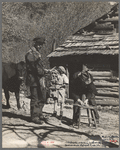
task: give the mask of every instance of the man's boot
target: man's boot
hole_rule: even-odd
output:
[[[60,119],[62,123],[63,111],[60,111]]]
[[[43,124],[45,122],[41,120],[40,121],[39,117],[36,117],[32,119],[32,123],[33,122],[37,124]]]
[[[36,123],[37,124],[43,124],[45,122],[41,120],[40,121],[39,115],[40,109],[38,103],[37,105],[37,101],[32,107],[31,105],[31,118],[32,122]]]
[[[52,116],[57,117],[57,110],[56,112],[57,108],[57,101],[58,100],[54,99],[54,110]]]
[[[56,117],[57,115],[57,111],[53,111],[53,112],[52,116]]]
[[[45,118],[43,114],[42,115],[42,110],[44,106],[44,103],[39,103],[39,119],[41,120],[45,120]]]

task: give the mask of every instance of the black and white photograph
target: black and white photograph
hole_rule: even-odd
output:
[[[2,148],[86,148],[119,148],[119,1],[61,1],[63,2],[55,1],[51,2],[47,1],[33,2],[25,1],[27,2],[2,2],[1,20],[2,28],[2,69],[1,67],[2,84]]]

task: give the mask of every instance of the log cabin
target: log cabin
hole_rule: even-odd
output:
[[[52,67],[61,65],[65,67],[67,71],[67,75],[69,79],[70,82],[69,87],[67,91],[67,95],[68,99],[67,100],[71,98],[71,83],[73,79],[73,74],[78,71],[81,71],[82,69],[83,64],[86,64],[88,68],[90,73],[93,75],[94,83],[96,86],[98,93],[96,96],[96,101],[97,105],[110,106],[108,105],[117,106],[119,105],[119,71],[118,67],[119,53],[119,38],[118,23],[119,19],[118,14],[118,4],[117,4],[113,6],[113,7],[109,12],[96,20],[87,26],[81,29],[72,35],[68,37],[64,43],[58,47],[51,53],[48,56],[50,62],[50,66]]]

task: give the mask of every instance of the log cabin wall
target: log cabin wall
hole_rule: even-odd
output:
[[[115,106],[119,105],[119,79],[118,70],[114,69],[113,69],[112,65],[108,64],[88,64],[88,68],[93,70],[88,71],[92,74],[94,81],[94,83],[96,87],[98,94],[96,96],[96,103],[99,105],[108,105],[106,106],[110,105]]]
[[[73,35],[68,37],[66,41],[61,45],[55,49],[56,50],[49,55],[48,56],[50,61],[51,67],[56,65],[57,66],[62,65],[67,69],[67,73],[70,81],[69,90],[69,97],[70,99],[71,87],[71,82],[73,79],[73,74],[78,71],[81,71],[82,67],[83,64],[87,64],[87,65],[90,70],[90,72],[93,76],[94,80],[94,84],[95,84],[98,91],[98,93],[96,96],[96,101],[98,105],[119,105],[119,81],[118,68],[119,46],[119,36],[118,23],[119,19],[118,14],[118,4],[111,9],[111,11],[106,14],[100,18],[99,18],[89,25],[80,30]]]

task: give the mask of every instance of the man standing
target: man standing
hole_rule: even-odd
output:
[[[42,111],[44,104],[44,99],[40,85],[40,80],[44,75],[46,72],[46,71],[43,67],[41,59],[41,54],[40,56],[39,50],[40,50],[42,45],[45,43],[45,39],[43,37],[33,38],[34,46],[29,50],[25,56],[26,66],[27,73],[26,80],[26,85],[30,87],[31,100],[30,104],[30,108],[31,120],[36,123],[41,124],[43,123],[44,115],[43,117]]]
[[[77,75],[75,79],[72,84],[72,98],[74,99],[74,103],[77,104],[85,105],[84,104],[82,100],[83,97],[87,97],[85,98],[89,100],[88,101],[89,105],[95,106],[96,108],[96,109],[93,110],[95,114],[95,117],[98,124],[99,122],[99,114],[98,114],[95,100],[95,94],[97,94],[97,91],[95,85],[93,83],[93,79],[92,75],[88,72],[88,68],[84,65],[83,64],[83,68],[81,72],[77,73]],[[74,105],[73,110],[73,124],[74,124],[78,123],[79,113],[79,107],[75,107]],[[91,114],[92,116],[92,113]]]

